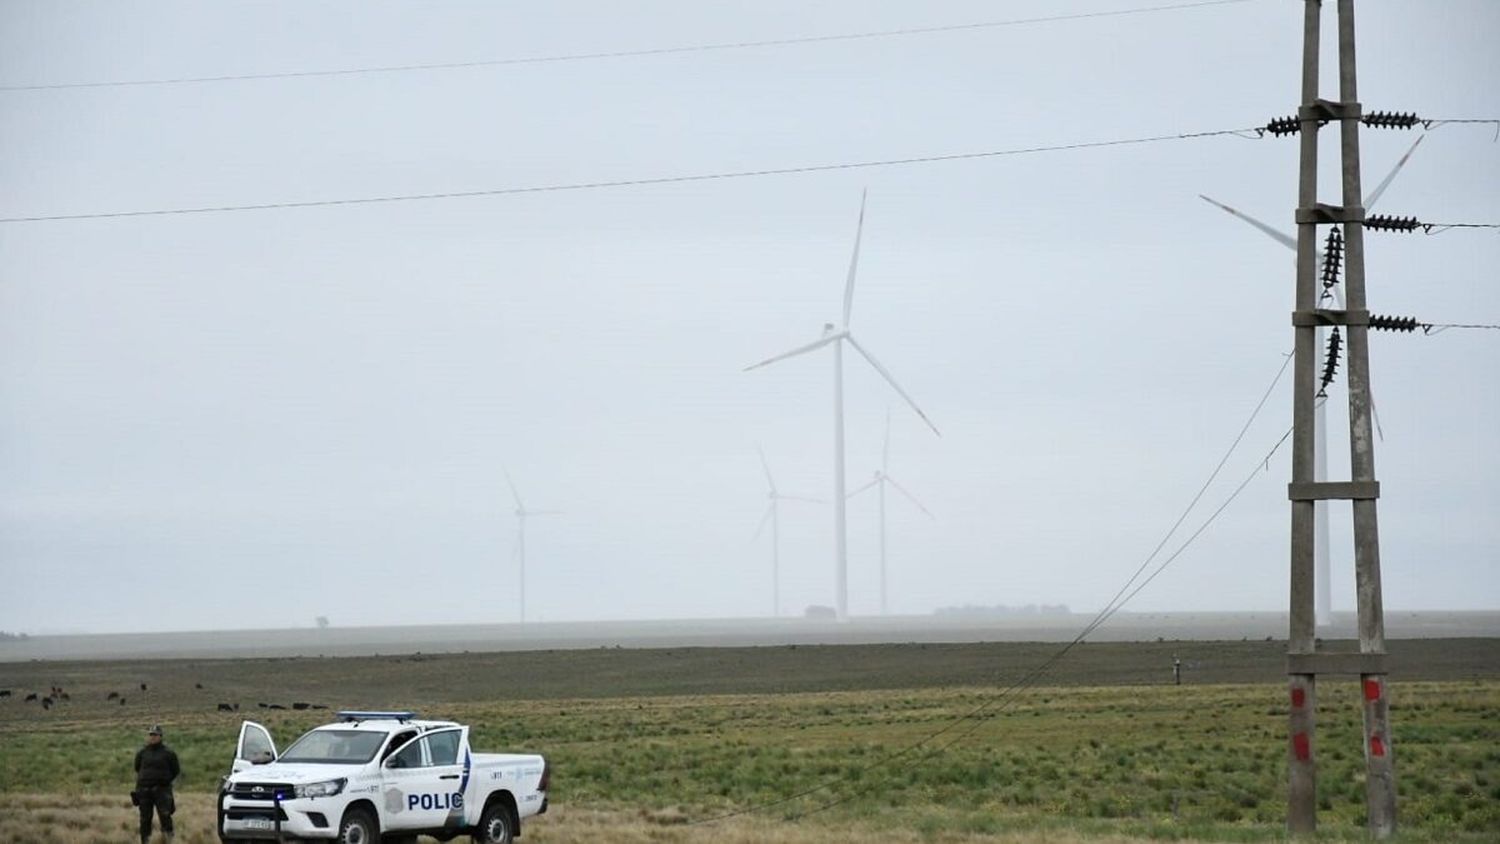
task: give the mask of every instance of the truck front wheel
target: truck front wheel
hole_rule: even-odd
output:
[[[481,818],[479,826],[473,837],[476,844],[512,844],[514,832],[514,821],[509,809],[503,802],[497,801],[486,808]]]
[[[379,844],[381,838],[377,821],[368,811],[361,809],[353,809],[345,813],[340,825],[337,841],[341,844]]]

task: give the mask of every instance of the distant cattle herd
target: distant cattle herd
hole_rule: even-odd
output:
[[[25,695],[23,703],[39,703],[43,710],[50,710],[59,704],[72,701],[72,696],[60,686],[50,686],[46,694],[31,692]],[[270,703],[262,701],[257,703],[257,708],[271,710],[328,710],[326,705],[299,701],[290,704]],[[122,706],[127,704],[127,697],[118,691],[109,691],[103,700]],[[219,712],[236,712],[240,710],[240,702],[218,702],[215,710]],[[12,699],[15,693],[12,689],[0,689],[0,699]],[[139,690],[143,693],[149,692],[148,683],[139,683]],[[204,690],[203,683],[195,683],[194,688],[200,691]]]

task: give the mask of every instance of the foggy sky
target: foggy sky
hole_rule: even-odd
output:
[[[750,539],[766,503],[758,443],[786,493],[829,499],[832,491],[832,362],[828,349],[746,374],[743,367],[816,338],[839,314],[861,190],[870,191],[852,328],[943,431],[936,438],[859,357],[845,355],[849,488],[878,468],[886,409],[892,412],[890,473],[935,513],[931,520],[896,496],[888,501],[892,612],[923,613],[955,603],[1102,607],[1154,547],[1222,455],[1292,347],[1293,253],[1197,198],[1202,192],[1291,231],[1298,142],[1221,137],[1070,152],[721,181],[387,204],[0,225],[0,630],[96,632],[289,626],[514,621],[517,611],[510,471],[530,507],[564,511],[528,522],[528,620],[765,616],[771,612],[769,538]],[[0,217],[282,202],[577,183],[936,155],[1247,127],[1296,111],[1302,4],[1253,2],[1185,11],[862,40],[626,58],[277,80],[0,92]],[[802,3],[54,3],[0,2],[0,85],[167,78],[546,56],[933,26],[1150,5],[1100,2]],[[1500,607],[1499,332],[1452,330],[1435,336],[1372,334],[1373,387],[1384,433],[1375,453],[1387,609],[1476,609]],[[1194,529],[1245,477],[1259,474],[1217,522],[1130,605],[1139,610],[1285,609],[1287,589],[1289,447],[1260,462],[1290,424],[1290,371],[1185,529]],[[1500,8],[1491,2],[1359,2],[1360,97],[1366,107],[1440,118],[1500,118]],[[1483,230],[1367,237],[1370,310],[1441,323],[1500,323],[1499,237]],[[1433,129],[1378,209],[1443,222],[1500,222],[1500,149],[1489,126]],[[830,505],[783,505],[782,612],[834,602]],[[850,613],[878,611],[875,500],[849,503]],[[1364,185],[1373,188],[1417,133],[1362,130]],[[1334,610],[1354,606],[1347,505],[1334,505]],[[1343,367],[1330,406],[1331,479],[1348,476]],[[1321,200],[1337,203],[1337,132],[1324,132]],[[1323,96],[1337,98],[1333,4],[1328,4]]]

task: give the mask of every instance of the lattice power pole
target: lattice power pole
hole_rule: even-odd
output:
[[[1317,799],[1315,723],[1316,683],[1318,674],[1357,674],[1360,678],[1367,777],[1366,790],[1369,832],[1379,838],[1394,834],[1396,794],[1388,712],[1388,695],[1376,505],[1379,489],[1374,470],[1368,351],[1369,314],[1366,302],[1359,144],[1361,109],[1357,94],[1353,0],[1338,0],[1339,101],[1327,101],[1318,97],[1321,0],[1305,0],[1302,94],[1297,120],[1283,127],[1301,135],[1296,284],[1293,463],[1289,497],[1291,501],[1290,618],[1288,666],[1290,693],[1288,756],[1289,766],[1288,829],[1295,835],[1315,832]],[[1315,502],[1350,499],[1353,513],[1359,640],[1358,653],[1319,652],[1315,635]],[[1347,338],[1351,481],[1319,481],[1315,474],[1314,422],[1317,387],[1315,330],[1320,326],[1342,326]],[[1318,309],[1318,225],[1342,226],[1346,269],[1346,310]],[[1317,202],[1318,129],[1336,122],[1341,134],[1342,203],[1332,206]],[[1323,384],[1332,377],[1335,346],[1331,346]]]

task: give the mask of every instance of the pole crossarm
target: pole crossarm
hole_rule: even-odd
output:
[[[1297,327],[1352,326],[1370,326],[1370,312],[1366,310],[1310,309],[1292,311],[1292,324]]]
[[[1384,674],[1388,673],[1388,658],[1387,654],[1347,653],[1322,653],[1288,653],[1286,673],[1290,675],[1336,674],[1349,675]]]
[[[1296,482],[1288,484],[1288,498],[1292,501],[1349,500],[1373,500],[1379,498],[1379,483],[1374,481],[1353,481],[1349,482]]]
[[[1332,101],[1320,98],[1311,103],[1300,106],[1298,110],[1298,119],[1304,122],[1315,121],[1321,124],[1337,120],[1359,120],[1363,117],[1361,103]]]
[[[1365,219],[1365,209],[1361,206],[1341,206],[1322,203],[1315,203],[1311,208],[1298,208],[1295,213],[1295,222],[1301,224],[1305,223],[1322,224],[1351,223],[1363,223]]]

